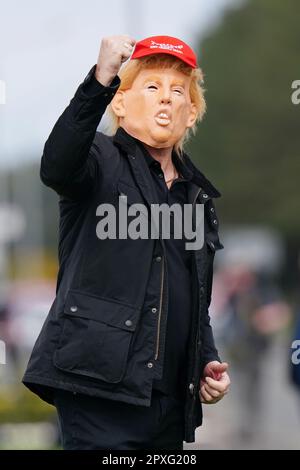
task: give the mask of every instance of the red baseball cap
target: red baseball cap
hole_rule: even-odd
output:
[[[193,50],[184,42],[177,38],[168,36],[151,36],[140,41],[136,43],[134,51],[130,59],[137,59],[145,56],[162,53],[169,54],[174,56],[180,59],[186,63],[193,68],[197,68],[197,57]]]

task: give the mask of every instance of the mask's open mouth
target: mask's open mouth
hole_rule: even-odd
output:
[[[156,115],[155,120],[159,125],[163,126],[167,126],[171,121],[170,119],[166,117],[157,116]]]

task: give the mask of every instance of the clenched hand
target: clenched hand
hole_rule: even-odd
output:
[[[213,404],[219,401],[228,393],[230,384],[230,379],[228,373],[227,374],[228,364],[226,363],[221,363],[217,361],[213,361],[208,363],[204,369],[203,376],[200,383],[200,387],[199,396],[202,403],[207,404]]]
[[[118,73],[123,62],[125,62],[131,55],[136,41],[127,35],[118,35],[107,37],[102,39],[95,73],[95,77],[103,86],[109,86],[113,79]]]

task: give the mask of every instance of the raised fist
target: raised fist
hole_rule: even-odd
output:
[[[117,75],[123,62],[125,62],[131,55],[136,41],[127,35],[117,35],[108,37],[102,39],[95,74],[96,79],[104,86],[108,86],[116,75]]]

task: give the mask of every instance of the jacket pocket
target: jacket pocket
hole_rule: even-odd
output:
[[[54,363],[56,367],[64,371],[112,383],[116,383],[121,381],[126,371],[127,359],[130,346],[139,317],[140,310],[109,299],[105,299],[73,290],[69,290],[66,300],[63,315],[63,326],[59,341],[59,345],[54,354]]]

